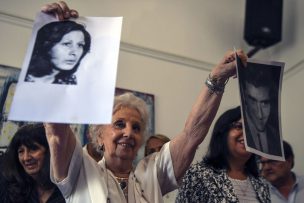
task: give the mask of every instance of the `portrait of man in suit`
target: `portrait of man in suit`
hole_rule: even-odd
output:
[[[281,69],[272,65],[255,63],[249,61],[246,68],[245,68],[239,73],[240,81],[241,98],[242,102],[244,124],[245,126],[245,131],[247,146],[263,153],[278,156],[282,156],[281,138],[280,134],[279,102],[281,73]]]

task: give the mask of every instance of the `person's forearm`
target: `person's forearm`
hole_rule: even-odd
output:
[[[215,117],[219,107],[224,89],[226,83],[230,77],[236,75],[236,69],[235,52],[228,52],[225,56],[223,60],[212,70],[198,97],[195,102],[187,119],[185,126],[183,130],[179,135],[174,138],[170,144],[170,148],[173,164],[174,169],[177,180],[181,180],[180,179],[191,163],[195,154],[197,148],[200,143],[204,140]],[[247,58],[245,54],[241,51],[239,51],[242,60],[245,64]]]
[[[191,138],[191,142],[193,142],[193,145],[199,145],[204,139],[207,134],[217,112],[223,95],[224,89],[220,92],[214,92],[207,84],[203,84],[202,90],[201,91],[193,106],[191,111],[186,121],[185,127],[183,132],[186,136]],[[211,78],[215,78],[220,81],[221,86],[225,87],[225,84],[229,77],[230,76],[221,76],[218,70],[220,68],[214,68],[208,77],[208,81]]]
[[[183,132],[171,141],[170,147],[172,158],[174,168],[179,170],[175,170],[176,179],[180,180],[186,170],[191,163],[194,157],[196,150],[198,146],[205,138],[211,125],[214,118],[219,107],[222,96],[221,94],[210,93],[209,89],[204,86],[197,99],[193,107],[191,112],[188,117]],[[174,154],[178,154],[175,157]]]
[[[70,163],[75,147],[76,143],[76,139],[69,125],[65,124],[45,124],[45,126],[46,134],[49,145],[51,158],[50,159],[51,163],[50,164],[51,169],[52,167],[53,175],[56,181],[60,181],[64,179],[68,174],[68,171]]]

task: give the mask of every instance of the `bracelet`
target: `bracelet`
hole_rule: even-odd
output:
[[[210,74],[209,74],[205,82],[206,85],[211,93],[222,94],[224,92],[225,86],[227,83],[229,79],[229,78],[223,83],[219,83],[217,79],[215,78],[211,78]]]

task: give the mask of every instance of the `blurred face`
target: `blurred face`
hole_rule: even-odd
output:
[[[246,87],[247,89],[247,95],[248,99],[247,103],[248,113],[249,118],[258,131],[264,131],[267,122],[270,114],[270,93],[268,88],[264,87],[256,87],[251,84],[247,83]]]
[[[285,161],[279,161],[267,159],[262,157],[260,161],[261,173],[264,178],[274,185],[280,184],[282,181],[283,183],[287,176],[288,178],[292,168],[292,161],[290,158]]]
[[[138,111],[130,108],[122,107],[113,115],[111,124],[106,126],[101,136],[101,141],[104,145],[105,149],[104,154],[105,158],[114,160],[116,159],[133,161],[136,157],[137,153],[143,142],[144,128],[142,120],[140,115]]]
[[[45,147],[37,143],[34,143],[35,147],[32,149],[29,148],[24,145],[21,145],[18,149],[18,155],[19,161],[21,165],[24,169],[27,174],[33,177],[39,173],[43,165],[46,151]]]
[[[146,150],[147,154],[145,155],[147,155],[151,154],[155,152],[159,152],[164,144],[165,144],[165,142],[159,139],[152,137],[154,138],[149,139],[148,143],[146,145]]]
[[[232,123],[228,134],[228,147],[230,154],[230,158],[238,159],[241,158],[249,159],[251,155],[251,153],[247,152],[245,148],[245,146],[243,134],[243,130],[241,120],[239,120],[237,121]]]
[[[62,37],[61,41],[54,45],[50,51],[49,53],[51,57],[51,61],[52,63],[57,69],[62,70],[69,70],[73,69],[78,62],[83,53],[83,49],[85,44],[84,35],[81,31],[73,31],[66,34]]]

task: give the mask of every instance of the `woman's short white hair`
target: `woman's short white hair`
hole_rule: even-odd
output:
[[[149,114],[148,111],[145,101],[131,93],[125,93],[121,95],[115,97],[113,110],[113,114],[115,114],[121,107],[125,107],[137,110],[139,113],[141,117],[143,124],[145,132],[147,128]]]
[[[123,107],[134,109],[139,112],[142,121],[143,127],[144,137],[146,137],[148,126],[148,122],[149,114],[147,106],[144,100],[138,97],[131,93],[125,93],[115,97],[112,116],[113,115],[119,110]],[[92,140],[93,142],[97,142],[97,137],[101,135],[103,130],[103,125],[93,125],[90,130],[91,132]]]

